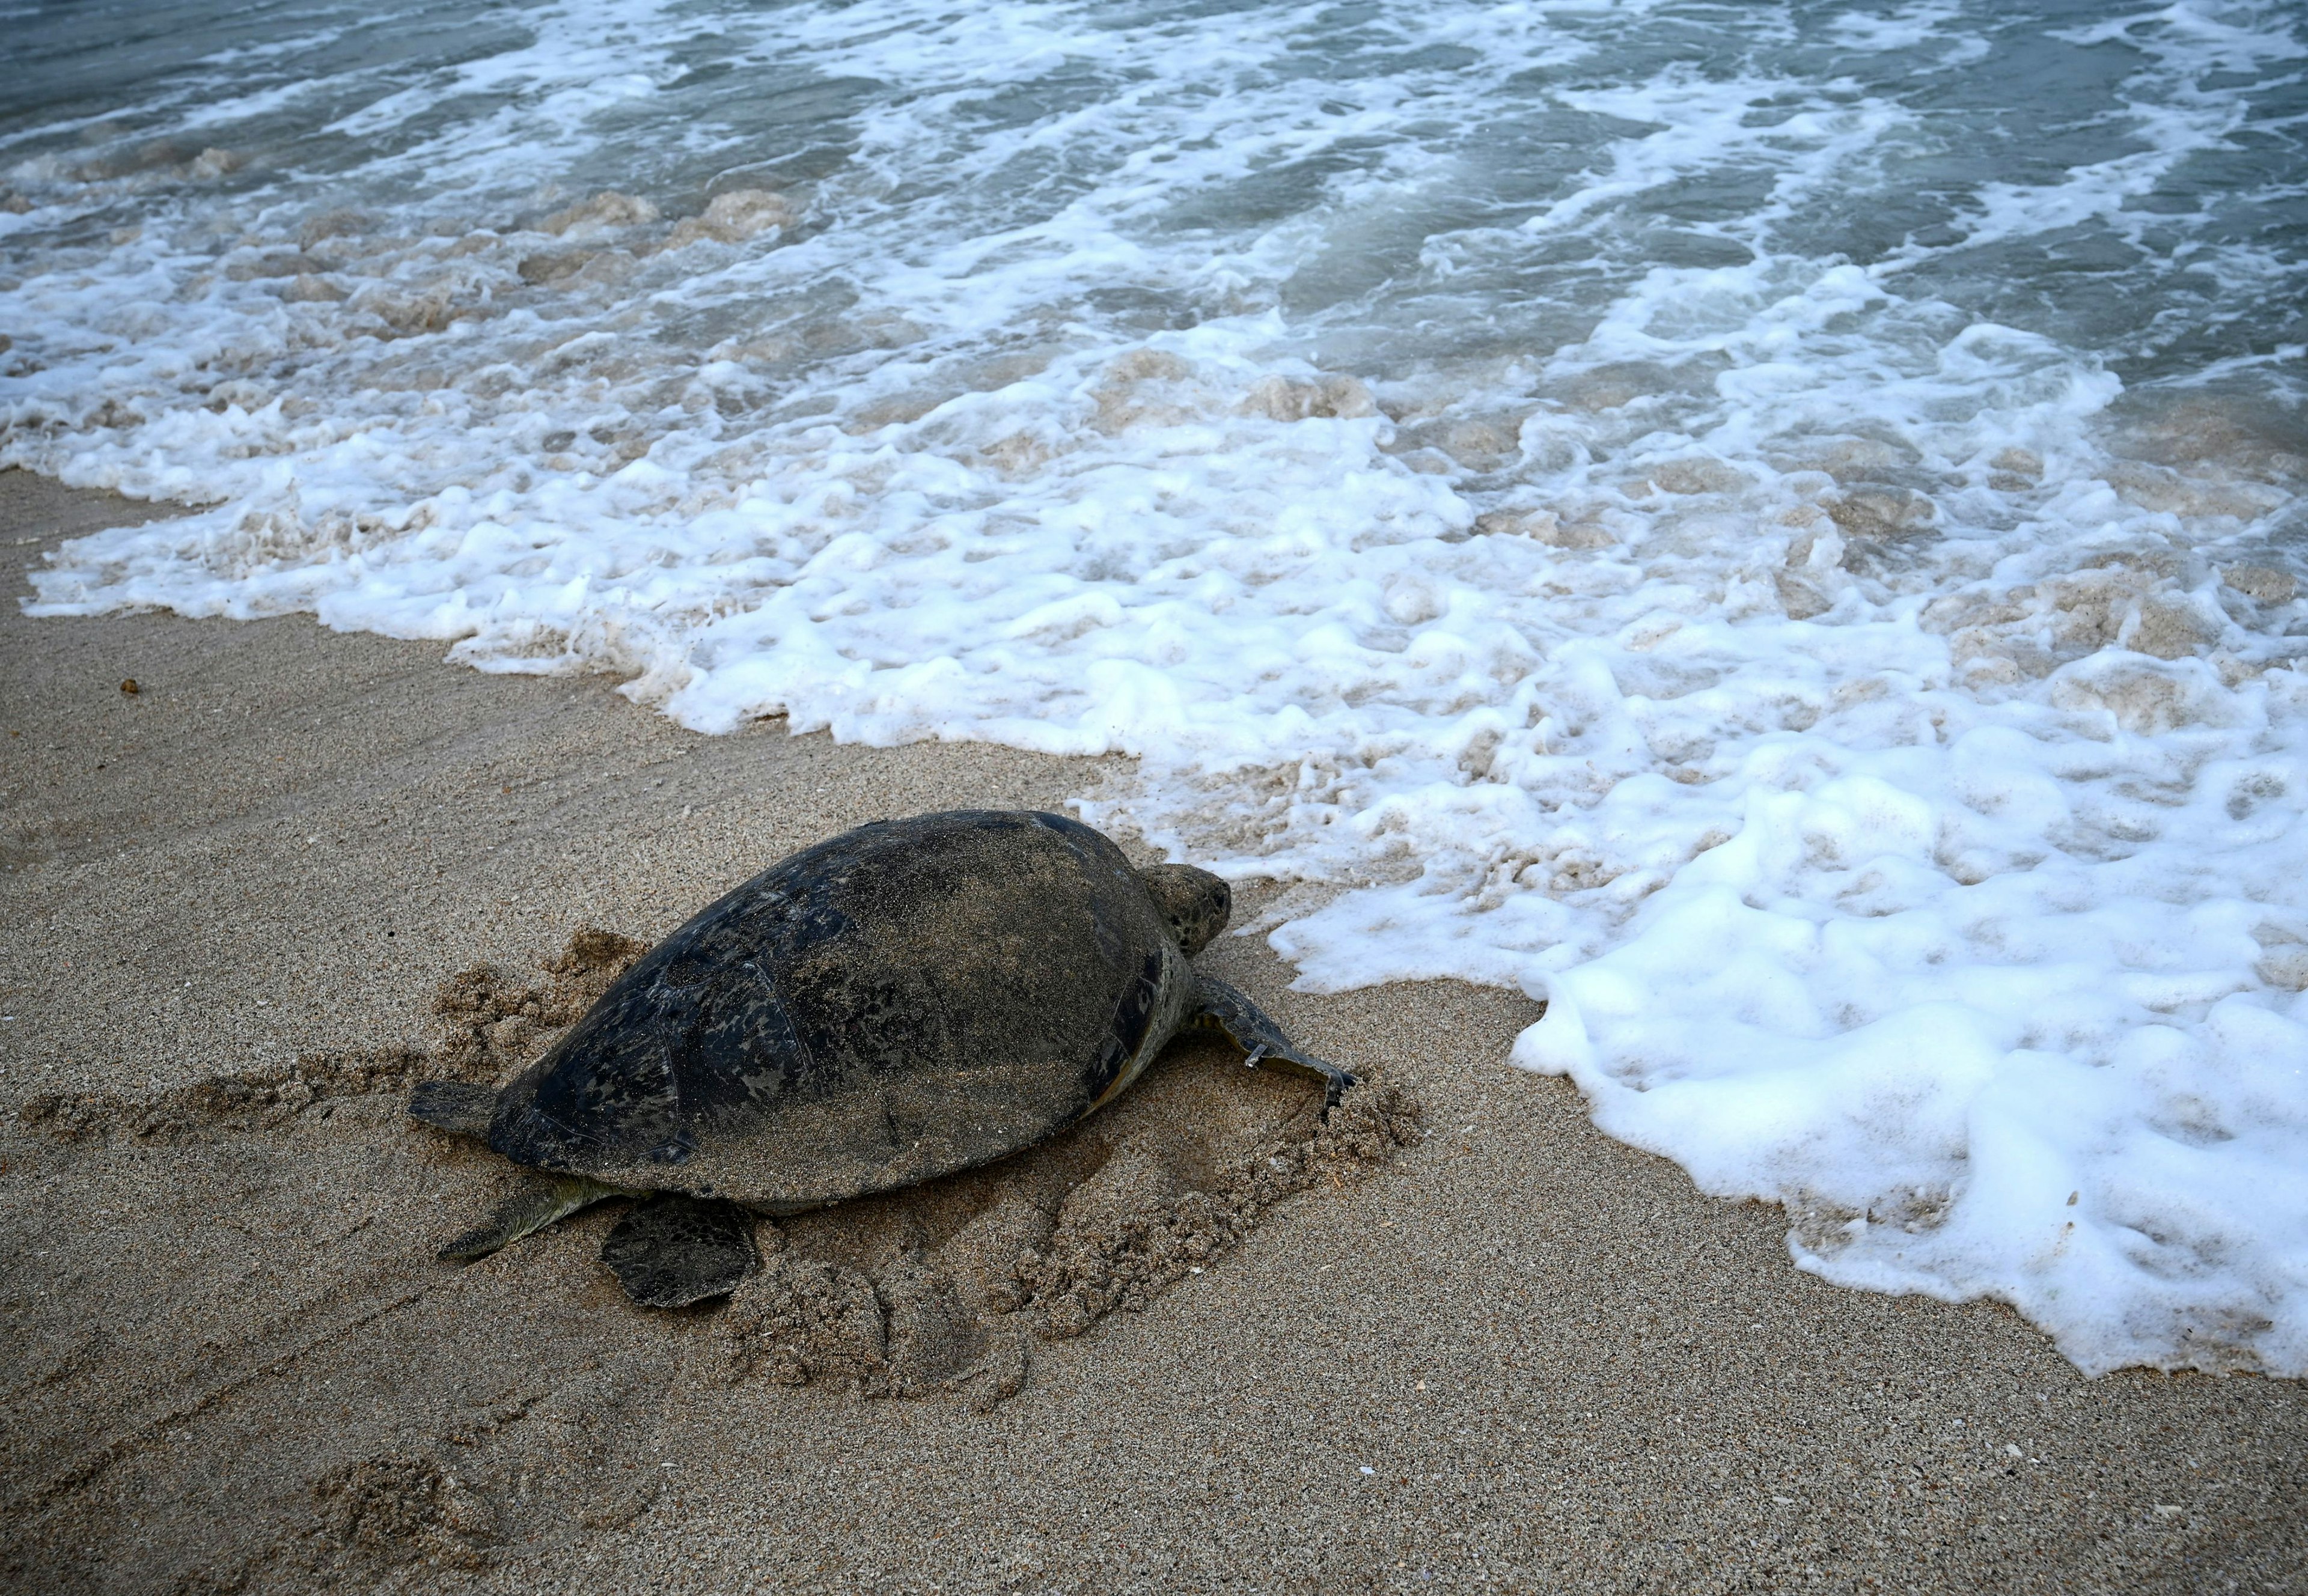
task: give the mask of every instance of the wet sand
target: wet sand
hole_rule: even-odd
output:
[[[1156,1591],[2308,1590],[2308,1395],[2296,1382],[2126,1372],[2088,1382],[2008,1309],[1841,1292],[1792,1268],[1778,1210],[1702,1197],[1678,1170],[1594,1131],[1574,1090],[1504,1063],[1534,1006],[1518,995],[1443,982],[1310,997],[1256,939],[1226,939],[1206,957],[1322,1053],[1392,1079],[1424,1103],[1430,1135],[1363,1178],[1322,1180],[1273,1206],[1237,1248],[1069,1339],[1029,1336],[1017,1393],[859,1396],[835,1377],[794,1386],[732,1363],[728,1309],[653,1314],[628,1305],[596,1259],[610,1215],[591,1213],[467,1269],[430,1261],[501,1179],[487,1156],[405,1123],[400,1085],[436,1039],[432,992],[452,972],[491,960],[526,981],[584,924],[650,938],[790,849],[862,820],[943,806],[1062,805],[1101,768],[969,744],[860,749],[765,725],[706,740],[624,701],[603,679],[491,677],[443,665],[440,646],[328,633],[301,616],[240,624],[153,614],[29,621],[12,572],[0,623],[0,1588],[34,1592],[310,1589]],[[22,569],[56,539],[142,509],[0,474],[0,545]],[[883,1223],[858,1269],[949,1256],[933,1197]],[[1227,1060],[1190,1048],[1164,1068],[1175,1104],[1205,1103]],[[270,1100],[168,1118],[203,1080],[271,1080]],[[1099,1153],[1110,1171],[1168,1123],[1143,1111]],[[19,1108],[63,1094],[102,1109],[26,1124]]]

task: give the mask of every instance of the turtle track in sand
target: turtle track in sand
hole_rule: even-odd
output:
[[[1158,1070],[1119,1103],[1072,1131],[1000,1163],[907,1192],[848,1204],[758,1229],[769,1263],[734,1293],[723,1326],[729,1379],[759,1371],[786,1385],[832,1378],[861,1394],[909,1396],[961,1389],[983,1410],[1022,1388],[1034,1343],[1077,1337],[1113,1310],[1143,1311],[1172,1286],[1234,1251],[1275,1203],[1317,1184],[1343,1185],[1419,1137],[1417,1105],[1382,1082],[1356,1085],[1326,1120],[1318,1117],[1319,1093],[1268,1075],[1252,1085],[1212,1070]]]
[[[125,1130],[139,1141],[175,1143],[282,1125],[318,1101],[407,1091],[421,1079],[440,1078],[495,1083],[511,1060],[524,1060],[587,1010],[648,945],[617,934],[586,927],[574,934],[563,952],[543,964],[545,985],[520,984],[496,965],[475,965],[445,980],[437,986],[431,1011],[437,1021],[437,1043],[430,1050],[402,1044],[305,1052],[286,1067],[211,1077],[155,1096],[139,1097],[105,1092],[44,1094],[27,1101],[17,1113],[20,1123],[61,1141],[96,1139]]]
[[[1156,1069],[1107,1111],[1069,1131],[989,1167],[755,1228],[767,1266],[735,1292],[721,1320],[724,1377],[734,1382],[758,1372],[788,1386],[827,1378],[863,1396],[918,1396],[960,1390],[983,1410],[1022,1389],[1035,1342],[1073,1338],[1115,1309],[1142,1311],[1165,1291],[1236,1248],[1277,1201],[1319,1183],[1341,1185],[1419,1137],[1417,1107],[1397,1088],[1379,1082],[1356,1088],[1327,1120],[1319,1115],[1320,1093],[1291,1077],[1208,1068]],[[446,1075],[499,1085],[543,1051],[647,947],[612,932],[584,929],[546,968],[547,986],[521,985],[496,968],[474,967],[444,982],[435,1000]]]
[[[476,965],[439,983],[429,1043],[336,1048],[144,1096],[91,1092],[31,1098],[4,1127],[4,1154],[43,1196],[12,1216],[13,1301],[33,1333],[0,1360],[10,1422],[0,1440],[0,1584],[94,1589],[74,1556],[94,1517],[151,1514],[162,1589],[256,1591],[425,1579],[512,1563],[633,1522],[657,1501],[687,1427],[717,1406],[943,1396],[987,1411],[1028,1386],[1035,1362],[1112,1313],[1147,1310],[1179,1282],[1220,1263],[1289,1195],[1351,1184],[1419,1137],[1416,1105],[1382,1082],[1358,1086],[1324,1122],[1313,1082],[1243,1068],[1230,1046],[1184,1038],[1126,1094],[1082,1125],[1002,1163],[912,1188],[756,1226],[766,1266],[726,1302],[659,1313],[629,1305],[596,1256],[622,1205],[609,1202],[467,1268],[435,1264],[432,1249],[518,1176],[486,1149],[407,1121],[407,1091],[426,1077],[501,1083],[541,1053],[645,948],[633,940],[587,930],[531,975]]]

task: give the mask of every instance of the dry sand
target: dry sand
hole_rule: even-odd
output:
[[[2308,1591],[2308,1396],[2298,1383],[2128,1372],[2088,1382],[2006,1309],[1838,1291],[1790,1266],[1777,1210],[1701,1197],[1678,1170],[1598,1134],[1572,1089],[1503,1062],[1534,1007],[1520,996],[1443,982],[1306,997],[1254,938],[1225,939],[1205,957],[1322,1053],[1397,1081],[1425,1103],[1431,1136],[1365,1176],[1313,1180],[1228,1250],[1072,1337],[1012,1336],[1020,1363],[969,1374],[1003,1333],[1043,1321],[986,1303],[956,1223],[1026,1188],[1034,1211],[1147,1206],[1304,1119],[1305,1090],[1183,1046],[1089,1151],[858,1217],[788,1223],[771,1270],[733,1308],[655,1314],[629,1306],[598,1261],[605,1209],[463,1269],[430,1259],[503,1179],[487,1154],[406,1123],[400,1095],[435,1041],[435,987],[479,960],[512,973],[480,1043],[516,1055],[543,1033],[500,1017],[581,925],[652,936],[793,847],[870,818],[962,804],[1061,806],[1098,768],[964,744],[861,750],[766,725],[709,741],[627,704],[604,681],[488,677],[441,665],[438,647],[326,633],[301,617],[241,624],[154,615],[35,621],[0,614],[0,1589],[26,1592],[472,1588],[514,1591],[957,1590]],[[26,565],[57,537],[139,511],[12,473],[0,476],[0,540]],[[926,1300],[979,1291],[953,1346],[887,1401]],[[786,1346],[802,1300],[831,1349],[809,1385]],[[28,1124],[17,1111],[59,1095],[93,1104]],[[234,1076],[275,1084],[238,1098],[200,1084]]]

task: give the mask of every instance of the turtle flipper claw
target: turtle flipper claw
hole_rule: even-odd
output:
[[[1245,1051],[1245,1063],[1252,1067],[1278,1067],[1323,1079],[1326,1092],[1325,1111],[1338,1104],[1346,1091],[1357,1083],[1352,1073],[1298,1049],[1274,1021],[1237,989],[1216,977],[1197,973],[1197,1007],[1186,1023],[1192,1026],[1221,1030]]]

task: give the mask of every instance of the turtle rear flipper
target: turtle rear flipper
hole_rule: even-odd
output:
[[[652,1308],[679,1308],[729,1292],[761,1266],[748,1214],[736,1204],[668,1194],[638,1205],[621,1219],[605,1240],[601,1256],[634,1302]]]
[[[484,1223],[446,1244],[436,1255],[441,1261],[469,1261],[494,1252],[599,1199],[629,1194],[581,1177],[546,1176],[525,1179]]]
[[[1185,1024],[1192,1027],[1221,1030],[1246,1052],[1245,1063],[1254,1067],[1271,1065],[1323,1079],[1326,1088],[1325,1113],[1357,1082],[1350,1072],[1299,1050],[1274,1021],[1236,988],[1210,975],[1197,973],[1196,1007]]]
[[[487,1137],[498,1094],[494,1088],[456,1081],[438,1080],[420,1083],[413,1089],[407,1110],[410,1117],[443,1131],[478,1137]]]

